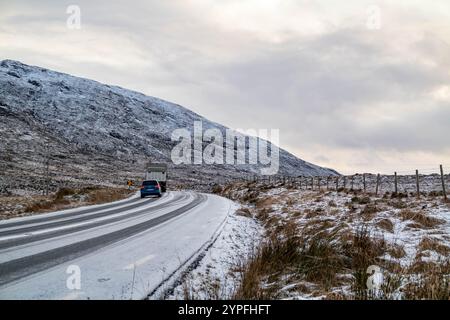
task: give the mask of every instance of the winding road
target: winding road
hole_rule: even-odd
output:
[[[141,199],[136,195],[131,198],[107,204],[74,209],[22,218],[0,221],[0,299],[142,299],[171,285],[179,273],[193,261],[215,240],[228,215],[237,208],[233,202],[218,196],[185,191],[167,192],[162,198],[149,198]]]

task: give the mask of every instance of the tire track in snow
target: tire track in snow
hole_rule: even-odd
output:
[[[112,218],[79,225],[70,226],[69,224],[76,223],[79,221],[69,220],[63,222],[68,222],[67,227],[43,233],[31,235],[9,240],[0,241],[0,250],[11,248],[22,245],[66,235],[73,233],[82,231],[113,223],[137,217],[152,211],[159,210],[174,205],[180,200],[184,199],[184,197],[179,195],[170,202],[166,202],[155,206],[145,208],[141,210],[131,212],[123,215],[112,217]],[[106,216],[114,213],[106,212],[98,216],[96,215],[91,218],[96,219]],[[0,231],[0,237],[8,235]],[[87,219],[82,219],[81,222],[90,221]],[[55,227],[64,226],[64,224],[59,224]],[[40,229],[36,230],[33,230],[34,232],[45,229]],[[17,234],[23,234],[21,231]]]
[[[183,206],[170,212],[152,219],[106,234],[75,243],[39,253],[0,264],[0,285],[4,285],[14,281],[36,273],[96,251],[102,248],[147,230],[181,215],[186,212],[202,203],[207,198],[203,195],[195,195],[194,200]]]

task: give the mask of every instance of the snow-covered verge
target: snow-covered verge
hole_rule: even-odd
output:
[[[238,210],[230,215],[219,236],[213,244],[204,253],[197,263],[192,267],[190,271],[182,275],[174,288],[166,293],[165,299],[232,299],[241,281],[241,264],[246,261],[255,249],[262,238],[263,230],[262,226],[253,218],[247,215],[245,210]]]
[[[285,183],[272,184],[254,183],[239,183],[225,188],[220,194],[241,202],[251,214],[259,219],[265,227],[264,239],[247,263],[240,288],[247,288],[239,294],[241,298],[294,299],[450,299],[450,203],[434,193],[423,195],[418,199],[405,194],[400,197],[391,194],[382,196],[354,191],[301,190],[298,185]],[[368,288],[368,281],[374,285]],[[378,271],[372,276],[373,270]]]

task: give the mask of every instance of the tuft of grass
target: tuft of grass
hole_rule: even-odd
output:
[[[447,246],[441,243],[438,239],[428,237],[424,237],[419,244],[418,248],[420,251],[424,251],[429,250],[434,251],[444,256],[448,256],[450,253],[450,248]]]
[[[216,194],[220,194],[224,191],[223,190],[222,186],[216,184],[216,185],[213,186],[211,192],[212,190],[212,193]]]
[[[259,195],[259,191],[252,191],[247,193],[243,196],[242,201],[247,202],[250,204],[254,204],[257,203]]]
[[[268,197],[270,198],[265,198],[257,200],[255,203],[255,207],[259,209],[262,208],[271,208],[274,203],[275,205],[276,201],[277,200],[272,197]]]
[[[252,299],[273,299],[277,297],[277,292],[279,288],[275,286],[263,286],[262,284],[267,281],[269,277],[273,279],[280,275],[285,269],[292,265],[297,261],[299,256],[298,247],[299,244],[295,237],[290,237],[286,239],[282,239],[278,237],[272,237],[264,242],[248,260],[241,263],[239,270],[241,274],[241,282],[235,293],[234,298],[247,300]]]
[[[393,222],[389,219],[388,218],[384,218],[377,222],[376,225],[380,228],[388,232],[393,233],[394,231],[394,226]]]
[[[414,222],[414,226],[416,227],[420,227],[425,229],[429,229],[434,228],[438,225],[443,224],[445,221],[442,220],[437,218],[431,217],[422,212],[418,211],[414,211],[409,209],[403,209],[405,210],[401,210],[399,214],[402,220],[405,221],[410,220]]]
[[[302,239],[302,245],[298,263],[297,272],[304,276],[305,280],[318,284],[324,289],[327,290],[337,284],[337,275],[341,272],[344,267],[345,263],[341,245],[338,239],[337,233],[333,232],[322,232],[311,237]]]
[[[394,208],[397,209],[404,209],[408,207],[407,203],[401,200],[395,200],[393,201],[389,201],[388,204]]]
[[[110,188],[104,189],[93,187],[85,187],[87,188],[80,189],[60,188],[52,197],[47,200],[41,200],[30,204],[25,208],[25,212],[31,212],[38,213],[69,208],[82,204],[100,204],[120,200],[134,192],[127,189],[116,188]],[[86,202],[80,201],[79,199],[82,195],[87,197]],[[78,199],[71,199],[67,197],[74,196],[78,196]]]
[[[355,196],[351,198],[351,202],[353,203],[360,204],[369,204],[371,201],[370,197],[367,196],[363,197],[361,197]]]
[[[43,212],[51,210],[60,208],[66,205],[70,204],[70,201],[65,198],[67,196],[77,194],[76,190],[68,188],[60,188],[56,193],[52,199],[36,202],[30,204],[25,208],[25,212]]]
[[[378,257],[386,251],[386,244],[384,239],[380,239],[372,238],[370,232],[366,226],[359,226],[350,241],[345,246],[346,256],[350,258],[350,262],[348,267],[352,270],[353,279],[351,287],[353,294],[356,299],[366,299],[370,298],[366,285],[368,277],[367,270],[370,265],[379,265],[380,263]]]
[[[244,216],[245,217],[252,218],[252,216],[251,211],[247,208],[241,208],[236,211],[236,215]]]
[[[363,209],[361,210],[361,214],[366,220],[368,219],[372,219],[375,214],[381,210],[374,204],[372,203],[369,204],[365,205]]]
[[[61,201],[65,198],[64,197],[76,194],[77,192],[76,190],[69,188],[61,188],[56,192],[54,201]]]
[[[337,205],[335,201],[333,200],[331,200],[328,202],[328,206],[331,207],[337,207]]]
[[[438,263],[428,263],[427,266],[426,273],[422,273],[413,281],[407,284],[404,289],[404,298],[411,300],[450,300],[450,263],[449,260]]]
[[[390,255],[391,256],[396,259],[400,259],[406,256],[406,252],[403,246],[401,245],[396,244],[394,245],[390,245],[387,251]]]

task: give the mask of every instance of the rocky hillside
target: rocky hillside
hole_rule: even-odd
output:
[[[170,153],[176,142],[171,141],[171,133],[178,128],[188,128],[192,130],[194,121],[202,121],[204,130],[214,127],[224,131],[226,127],[210,121],[181,106],[136,92],[86,79],[76,77],[10,60],[0,62],[0,190],[4,193],[19,193],[24,190],[39,191],[48,179],[52,191],[63,185],[110,185],[124,184],[127,178],[140,179],[147,161],[170,162]],[[260,165],[189,165],[176,166],[171,164],[171,176],[174,182],[197,184],[209,183],[239,176],[260,173]],[[293,176],[304,175],[335,175],[335,171],[308,163],[280,149],[280,174]]]

